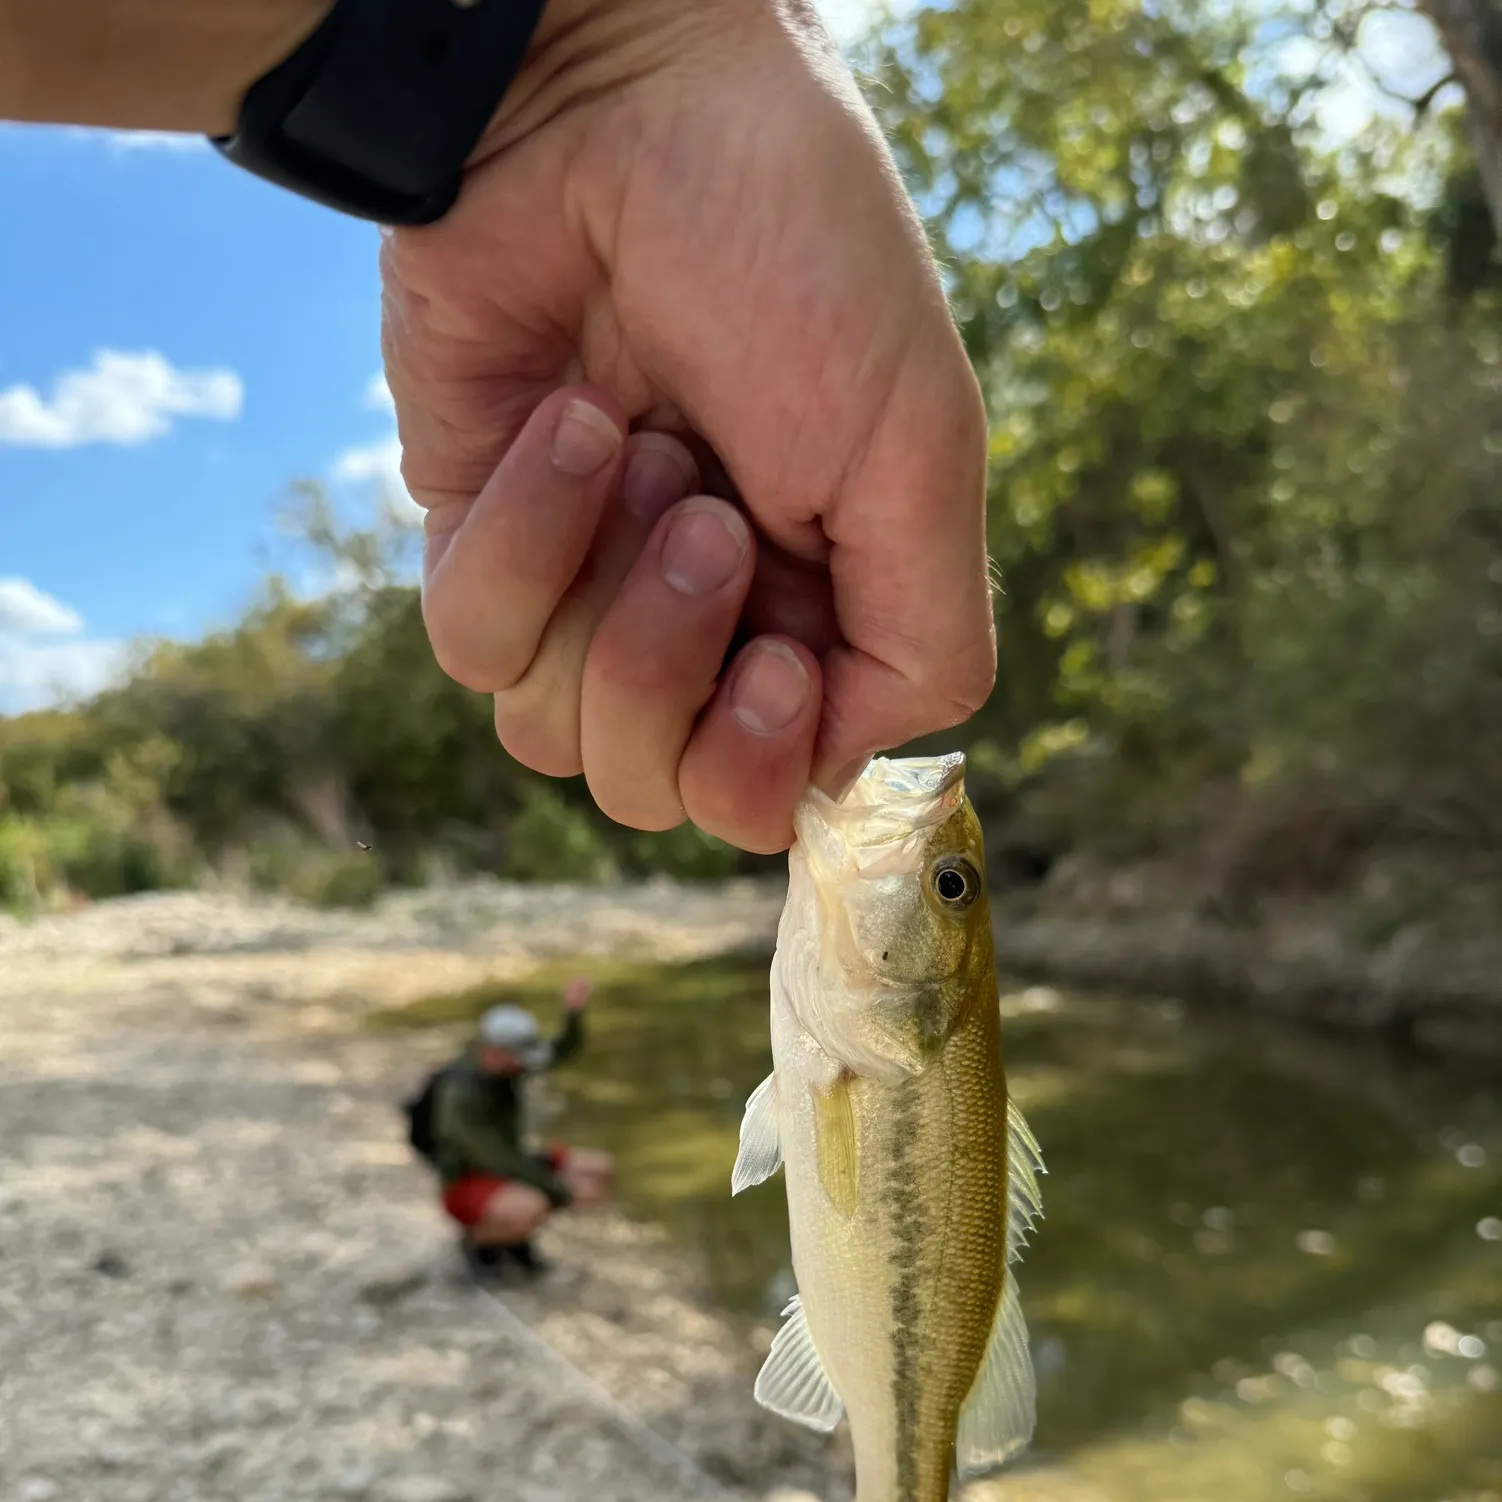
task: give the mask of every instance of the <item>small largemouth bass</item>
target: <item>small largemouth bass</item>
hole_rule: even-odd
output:
[[[954,1473],[963,1479],[994,1469],[1028,1445],[1035,1422],[1035,1386],[1026,1328],[1010,1266],[1040,1210],[1038,1145],[1008,1096],[1000,1051],[998,1003],[980,826],[964,792],[964,757],[875,760],[840,804],[811,789],[797,808],[786,901],[771,976],[772,1073],[747,1102],[732,1186],[734,1194],[784,1168],[797,1288],[754,1390],[759,1403],[789,1419],[828,1432],[848,1415],[855,1457],[858,1502],[944,1502]]]

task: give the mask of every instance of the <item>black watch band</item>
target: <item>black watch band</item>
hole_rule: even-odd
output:
[[[439,220],[457,198],[464,167],[522,61],[546,0],[338,0],[321,24],[292,55],[253,84],[242,101],[235,134],[213,140],[227,159],[267,180],[343,213],[389,225],[419,225]]]

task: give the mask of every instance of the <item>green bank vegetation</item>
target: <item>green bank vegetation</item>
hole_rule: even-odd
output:
[[[1383,77],[1361,58],[1401,51],[1379,28],[1422,24],[1390,7],[1135,5],[1123,0],[960,0],[897,23],[864,55],[865,74],[941,253],[955,309],[992,409],[991,548],[999,568],[1000,680],[990,704],[955,740],[972,748],[976,786],[996,837],[1118,862],[1175,855],[1232,918],[1267,891],[1353,887],[1386,862],[1363,919],[1373,940],[1453,903],[1457,884],[1493,890],[1502,865],[1502,327],[1493,230],[1455,92]],[[716,876],[740,859],[687,830],[649,839],[608,826],[576,785],[548,783],[511,763],[492,742],[488,703],[446,682],[428,659],[415,593],[385,568],[379,536],[321,526],[308,535],[343,559],[350,587],[309,603],[274,585],[234,628],[203,642],[145,649],[128,683],[84,706],[0,723],[0,902],[14,906],[198,880],[211,871],[322,900],[347,901],[442,870],[585,879],[652,870]],[[1384,109],[1353,138],[1331,111],[1352,76]]]

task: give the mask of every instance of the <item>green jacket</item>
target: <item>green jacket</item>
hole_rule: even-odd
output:
[[[475,1047],[471,1044],[440,1081],[434,1102],[432,1127],[437,1168],[445,1186],[474,1172],[526,1183],[543,1192],[557,1209],[568,1205],[571,1196],[564,1182],[551,1172],[545,1159],[526,1151],[523,1145],[523,1124],[518,1080],[486,1074],[477,1064]],[[568,1013],[562,1033],[554,1040],[550,1064],[560,1063],[578,1050],[583,1038],[582,1020],[577,1013]]]

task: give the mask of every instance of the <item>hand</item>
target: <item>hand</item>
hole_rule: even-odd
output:
[[[571,1013],[580,1013],[584,1010],[592,990],[592,982],[583,976],[567,981],[562,990],[562,1004],[565,1011]]]
[[[569,1190],[573,1205],[582,1208],[604,1204],[611,1197],[614,1181],[614,1163],[607,1153],[586,1149],[571,1149],[562,1170],[562,1178]]]
[[[633,828],[668,829],[684,819],[751,851],[786,848],[792,807],[810,778],[837,792],[872,752],[963,721],[988,696],[996,667],[984,537],[985,430],[983,409],[914,213],[851,77],[799,0],[551,0],[527,67],[511,88],[454,211],[436,226],[388,235],[383,248],[384,348],[412,495],[428,510],[423,610],[439,664],[462,684],[494,694],[497,735],[513,757],[542,774],[583,774],[604,813]]]

